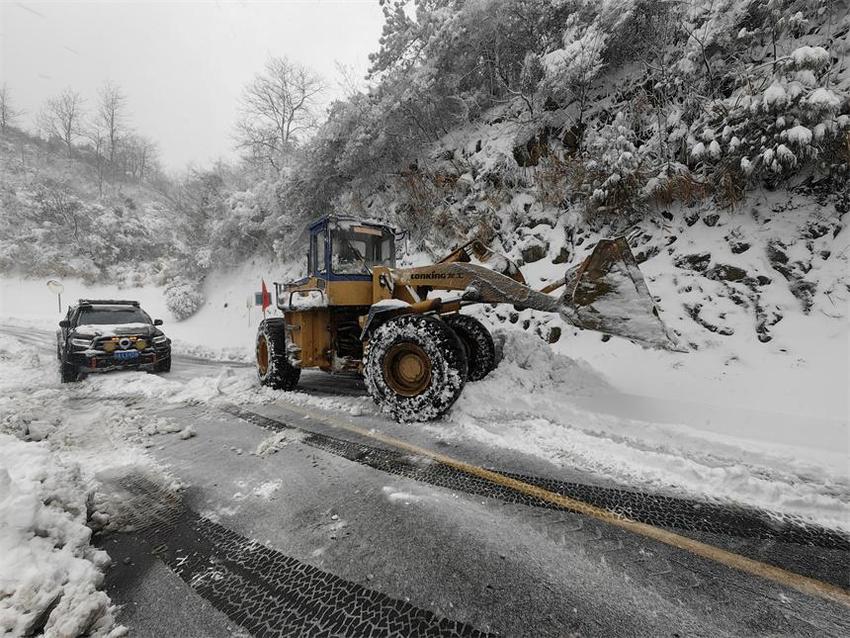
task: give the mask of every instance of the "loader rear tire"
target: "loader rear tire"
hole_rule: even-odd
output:
[[[368,392],[381,409],[402,422],[436,420],[449,409],[461,393],[467,377],[467,361],[464,347],[458,336],[443,322],[435,318],[421,315],[405,315],[387,320],[371,335],[365,359],[364,375]]]
[[[293,390],[297,385],[300,378],[301,370],[290,362],[287,354],[286,341],[286,326],[285,319],[276,317],[263,320],[258,329],[256,348],[257,373],[261,385],[281,390]]]
[[[476,381],[482,379],[496,367],[496,351],[494,341],[489,331],[480,321],[468,315],[455,314],[443,317],[444,321],[451,327],[461,340],[466,350],[468,365],[468,381]]]

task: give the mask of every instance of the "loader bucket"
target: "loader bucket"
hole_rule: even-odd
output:
[[[561,298],[561,314],[565,320],[579,327],[629,339],[649,347],[672,350],[681,350],[676,341],[668,332],[659,315],[647,285],[625,238],[621,237],[615,239],[604,239],[599,242],[589,257],[576,267],[567,271],[565,291]]]

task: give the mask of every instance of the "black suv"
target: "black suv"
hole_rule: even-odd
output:
[[[89,373],[105,372],[120,369],[136,369],[157,372],[169,372],[171,367],[171,343],[159,327],[162,323],[161,319],[151,320],[149,315],[140,308],[139,302],[123,300],[94,300],[80,299],[77,305],[70,306],[65,319],[60,321],[57,333],[57,355],[60,362],[60,374],[63,383],[72,382]]]

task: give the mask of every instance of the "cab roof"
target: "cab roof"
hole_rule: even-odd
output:
[[[330,222],[353,222],[362,225],[389,229],[394,232],[396,230],[389,224],[375,220],[365,219],[355,216],[345,215],[327,214],[315,220],[309,224],[308,228],[311,233]]]

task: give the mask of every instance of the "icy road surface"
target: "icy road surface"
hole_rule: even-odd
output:
[[[847,485],[829,481],[833,468],[806,471],[761,448],[752,462],[728,440],[709,441],[702,455],[687,452],[699,435],[690,431],[681,444],[661,425],[639,438],[640,423],[623,420],[623,434],[614,436],[612,414],[562,412],[563,431],[551,432],[560,420],[548,400],[537,413],[528,403],[495,422],[493,409],[508,410],[486,381],[468,385],[468,396],[445,421],[426,425],[399,425],[380,416],[358,380],[305,372],[298,393],[282,394],[257,387],[251,367],[175,354],[173,373],[159,376],[133,372],[90,377],[80,384],[59,385],[52,333],[5,327],[0,330],[0,422],[4,432],[38,440],[65,463],[76,463],[97,493],[90,503],[96,544],[110,555],[105,591],[118,606],[115,617],[136,636],[331,635],[500,635],[504,636],[621,635],[847,635],[850,631],[850,539],[840,522],[846,519]],[[592,514],[576,514],[534,496],[533,486],[645,523],[652,529],[726,550],[727,559],[715,560],[618,526]],[[520,487],[433,458],[428,451],[481,468],[497,469]],[[746,559],[779,569],[773,578],[760,578],[744,568]],[[502,374],[514,380],[526,378],[508,348]],[[701,493],[687,476],[714,476],[724,477]],[[776,498],[774,512],[761,506],[770,488],[797,498]],[[559,387],[532,387],[531,391],[548,398]],[[583,430],[576,422],[584,414],[595,421]],[[660,473],[679,451],[678,466]]]

